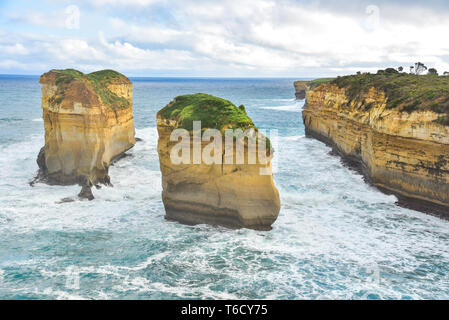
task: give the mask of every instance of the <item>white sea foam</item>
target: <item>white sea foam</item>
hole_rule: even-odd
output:
[[[286,105],[282,106],[266,107],[261,107],[261,109],[273,110],[278,111],[284,111],[297,112],[301,112],[301,107],[298,107],[298,105]]]
[[[305,135],[297,135],[295,136],[291,136],[279,137],[280,140],[289,141],[297,141],[301,139],[305,138]]]
[[[60,198],[77,194],[78,186],[61,187],[39,184],[32,189],[26,183],[36,170],[35,157],[43,141],[35,135],[27,141],[7,147],[2,151],[10,158],[0,158],[0,168],[3,211],[2,234],[21,234],[22,236],[48,233],[65,237],[84,244],[78,250],[84,250],[98,242],[111,242],[117,256],[122,246],[126,251],[135,250],[143,256],[135,262],[113,263],[75,266],[81,278],[79,290],[49,287],[35,291],[36,295],[59,299],[112,298],[128,296],[160,298],[165,297],[231,299],[246,298],[361,298],[424,298],[429,296],[428,290],[419,283],[428,283],[439,297],[449,297],[443,284],[447,276],[437,272],[419,271],[431,258],[433,264],[445,264],[449,255],[446,244],[449,240],[447,223],[436,218],[394,206],[395,197],[385,195],[363,183],[362,177],[342,166],[339,158],[328,154],[329,148],[314,140],[303,139],[303,135],[280,138],[281,146],[277,155],[280,159],[280,172],[275,178],[280,191],[283,209],[271,233],[248,230],[230,230],[202,225],[190,227],[163,220],[163,207],[160,199],[161,181],[157,156],[157,132],[155,128],[148,128],[135,132],[143,139],[130,152],[130,157],[125,158],[109,169],[115,187],[94,190],[96,200],[56,204]],[[67,267],[59,266],[66,258],[60,257],[37,261],[16,257],[8,265],[31,269],[37,264],[41,276],[48,281],[65,283]],[[374,267],[380,270],[380,281],[371,281],[369,271]],[[145,247],[152,243],[159,243],[152,251]],[[93,281],[99,288],[87,290]],[[96,255],[99,260],[107,259],[107,255]],[[110,248],[102,247],[106,254]]]
[[[289,104],[270,106],[264,106],[260,108],[262,109],[280,111],[299,112],[301,112],[304,105],[304,101],[293,100],[289,99],[285,99],[286,101],[284,102],[290,102]]]
[[[11,296],[29,295],[42,298],[69,299],[159,298],[272,299],[319,298],[323,299],[406,298],[449,298],[449,276],[447,272],[449,257],[449,224],[444,220],[395,206],[396,198],[384,194],[364,183],[362,176],[343,166],[339,158],[329,154],[330,148],[315,140],[305,138],[300,126],[294,136],[281,136],[275,156],[279,159],[279,171],[275,176],[275,183],[280,191],[282,207],[280,215],[271,232],[248,230],[232,230],[204,225],[188,226],[165,220],[161,194],[161,177],[157,152],[157,129],[152,127],[136,130],[136,136],[144,139],[128,152],[130,156],[122,159],[109,169],[114,186],[94,190],[95,200],[57,204],[62,197],[76,197],[80,186],[49,186],[41,183],[31,188],[27,183],[37,171],[36,156],[44,142],[43,136],[35,135],[0,149],[0,224],[1,242],[0,277],[2,292]],[[73,266],[80,276],[80,289],[65,288],[67,269]],[[379,279],[372,278],[372,270],[379,270]],[[17,279],[26,274],[19,284]]]

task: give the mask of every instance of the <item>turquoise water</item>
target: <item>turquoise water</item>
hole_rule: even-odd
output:
[[[395,196],[385,195],[364,183],[362,177],[344,167],[338,158],[329,154],[330,149],[318,141],[305,138],[301,115],[302,102],[295,101],[292,80],[134,79],[134,112],[137,136],[144,139],[130,151],[130,156],[111,167],[110,173],[114,187],[94,190],[96,200],[57,204],[60,199],[73,196],[79,192],[79,186],[60,187],[41,184],[31,187],[27,184],[37,170],[35,159],[40,148],[44,143],[40,104],[40,87],[36,77],[4,77],[0,78],[0,287],[0,299],[176,299],[180,298],[327,299],[449,299],[449,222],[428,215],[395,206]],[[230,100],[238,105],[243,104],[258,127],[279,130],[279,143],[276,154],[279,166],[274,180],[281,195],[282,209],[272,231],[232,230],[201,225],[192,227],[164,220],[155,123],[155,113],[177,94],[207,92]]]

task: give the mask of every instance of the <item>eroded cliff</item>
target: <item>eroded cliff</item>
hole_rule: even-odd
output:
[[[432,203],[442,206],[444,212],[449,212],[449,130],[447,124],[447,116],[449,96],[449,85],[443,77],[397,74],[393,75],[362,75],[339,78],[319,86],[307,92],[306,106],[302,113],[307,134],[333,145],[341,155],[361,165],[365,174],[374,185],[409,199],[425,200],[423,205]]]
[[[120,156],[135,144],[132,108],[132,84],[126,76],[111,70],[105,70],[87,74],[71,69],[65,70],[52,70],[39,77],[42,85],[42,104],[45,133],[45,144],[38,157],[41,179],[51,184],[73,184],[78,183],[88,187],[100,183],[109,184],[108,168],[112,160]],[[85,189],[80,195],[82,196],[89,193]]]
[[[303,80],[295,81],[294,83],[295,93],[296,99],[301,100],[305,99],[308,91],[312,90],[318,86],[324,83],[326,83],[332,80],[332,78],[318,78],[320,79],[310,80]]]
[[[307,85],[308,81],[295,81],[294,83],[295,93],[296,99],[301,100],[305,99],[306,95]]]
[[[248,162],[249,153],[248,144],[244,145],[245,161],[240,165],[236,160],[236,145],[231,149],[226,149],[225,136],[220,136],[219,146],[210,154],[217,155],[218,162],[208,163],[195,161],[195,146],[192,133],[193,121],[201,121],[202,132],[208,128],[218,129],[221,134],[227,129],[242,129],[255,128],[251,120],[247,115],[243,106],[237,107],[228,101],[205,94],[196,94],[178,97],[157,113],[157,127],[159,136],[158,145],[163,190],[162,197],[166,212],[166,218],[189,224],[197,224],[204,223],[235,228],[243,227],[261,230],[269,230],[277,218],[280,208],[279,193],[274,185],[271,170],[271,157],[265,162],[257,160],[253,165]],[[172,150],[179,140],[171,141],[170,137],[174,130],[181,128],[189,132],[188,140],[182,141],[188,151],[187,162],[178,164],[173,161]],[[202,155],[211,143],[208,139],[202,139],[198,149]],[[271,154],[269,146],[262,151],[266,154]]]

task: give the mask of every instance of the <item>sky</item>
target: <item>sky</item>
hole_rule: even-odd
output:
[[[278,1],[266,0],[112,0],[46,1],[0,0],[0,74],[24,74],[39,75],[51,69],[74,68],[86,73],[102,69],[114,69],[129,76],[218,77],[294,77],[301,78],[343,75],[358,72],[374,72],[381,68],[402,66],[407,70],[413,63],[420,61],[442,73],[449,70],[449,1],[438,0],[416,1],[360,1],[312,0],[306,1],[282,0]]]

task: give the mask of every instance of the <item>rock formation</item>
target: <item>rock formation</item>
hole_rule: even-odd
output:
[[[425,211],[436,205],[438,213],[448,216],[449,208],[449,138],[448,114],[449,108],[449,79],[435,76],[420,76],[403,74],[387,75],[374,75],[366,74],[338,78],[307,92],[306,106],[303,112],[303,119],[306,129],[306,134],[330,144],[344,157],[360,165],[362,170],[372,183],[384,190],[398,195],[400,200],[415,202],[415,208]]]
[[[39,178],[50,184],[81,184],[83,188],[80,197],[93,198],[90,187],[99,183],[110,184],[108,169],[112,160],[120,156],[135,144],[132,108],[132,84],[126,76],[111,70],[105,70],[87,74],[71,69],[65,70],[52,70],[39,77],[42,85],[42,104],[45,133],[45,145],[41,150],[37,161],[40,169]]]
[[[258,160],[253,164],[248,163],[249,152],[248,144],[244,144],[245,156],[245,163],[236,165],[235,156],[236,148],[230,149],[225,149],[225,138],[220,135],[220,141],[222,145],[217,151],[218,159],[222,160],[217,163],[207,164],[203,162],[194,164],[193,155],[195,146],[192,135],[193,121],[200,120],[203,130],[207,128],[217,129],[222,133],[227,129],[242,129],[255,128],[253,123],[247,115],[243,106],[237,107],[228,101],[205,94],[197,94],[177,97],[157,113],[158,145],[163,190],[162,197],[166,212],[166,218],[189,224],[197,224],[204,223],[235,228],[250,228],[260,230],[269,230],[277,218],[280,208],[279,194],[274,185],[271,170],[271,156],[266,163]],[[188,163],[174,164],[170,155],[173,148],[179,141],[170,141],[170,136],[176,128],[183,128],[189,131],[189,135],[186,144],[189,155]],[[201,141],[199,145],[202,153],[210,142]],[[271,147],[262,150],[266,154],[271,154]],[[268,170],[269,175],[261,175],[261,170]]]
[[[301,100],[305,99],[307,86],[308,81],[295,81],[294,84],[295,89],[295,93],[296,99]]]

